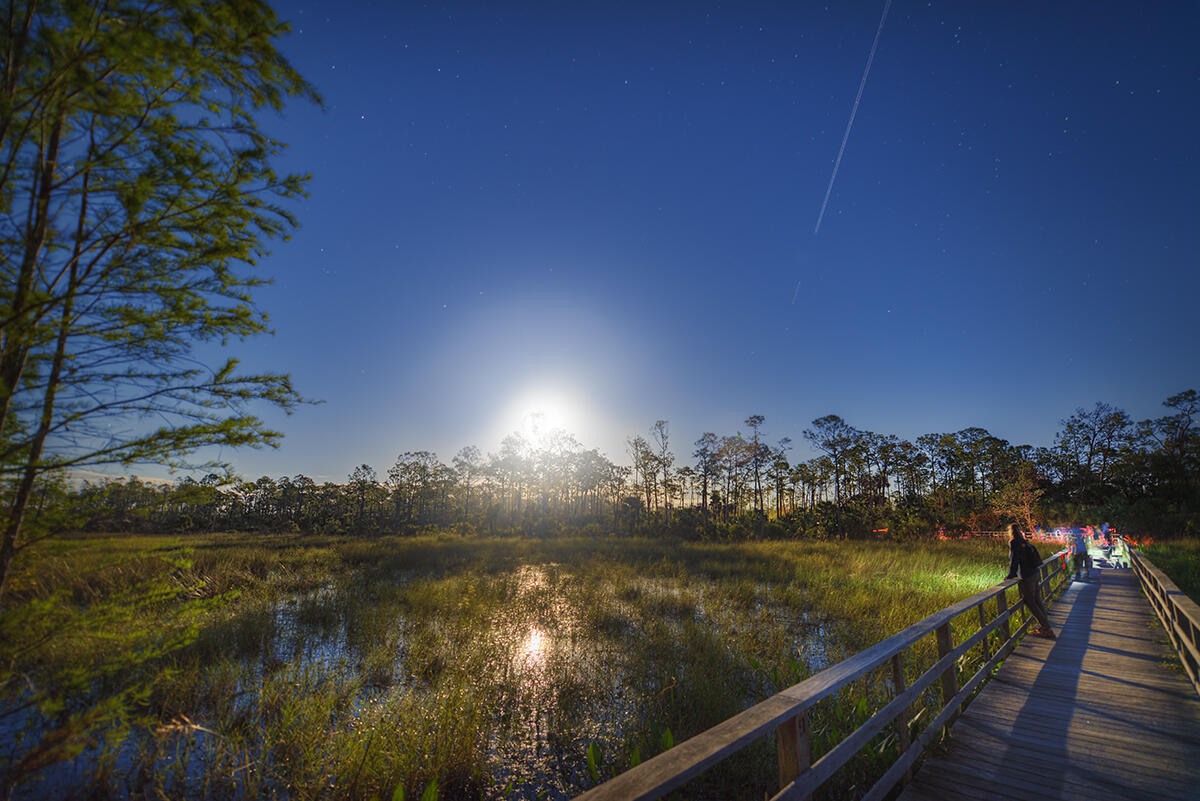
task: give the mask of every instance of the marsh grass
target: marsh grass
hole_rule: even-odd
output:
[[[120,797],[289,798],[419,798],[431,791],[444,798],[563,798],[611,777],[937,610],[1000,581],[1006,567],[1004,544],[986,541],[921,543],[839,542],[680,543],[625,539],[338,538],[294,536],[211,535],[200,537],[83,537],[53,542],[19,562],[4,616],[5,705],[28,724],[0,765],[16,796],[109,794]],[[755,798],[773,793],[777,766],[770,736],[690,783],[687,797]],[[890,677],[881,674],[857,682],[812,710],[814,756],[819,756],[884,704]],[[899,744],[894,732],[884,732],[821,792],[825,798],[851,797],[893,760]],[[906,667],[910,681],[936,660],[932,643],[923,643]]]
[[[1157,542],[1152,545],[1143,546],[1139,550],[1157,567],[1169,576],[1181,590],[1193,600],[1200,603],[1200,550],[1200,537],[1189,537]]]

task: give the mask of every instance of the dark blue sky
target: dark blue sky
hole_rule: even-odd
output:
[[[533,411],[543,409],[611,458],[625,462],[623,439],[665,417],[681,457],[702,432],[734,433],[749,414],[765,414],[767,436],[796,439],[795,459],[809,456],[801,432],[814,418],[835,412],[857,427],[908,437],[978,425],[1016,444],[1049,445],[1062,417],[1102,399],[1140,419],[1158,415],[1165,396],[1200,385],[1199,201],[1200,7],[1195,3],[892,3],[819,235],[813,229],[883,7],[883,3],[376,3],[276,2],[293,29],[282,48],[325,97],[326,109],[295,105],[266,128],[291,145],[281,168],[312,173],[311,199],[296,209],[303,227],[262,265],[277,282],[259,296],[278,334],[237,348],[247,366],[291,372],[300,391],[326,403],[270,420],[287,434],[281,450],[224,453],[245,476],[306,474],[340,480],[359,462],[386,471],[401,450],[429,449],[447,461],[467,443],[489,452]]]

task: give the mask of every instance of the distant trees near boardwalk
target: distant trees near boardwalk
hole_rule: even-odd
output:
[[[819,455],[805,461],[789,462],[790,439],[769,444],[768,423],[760,414],[747,418],[748,433],[704,433],[693,445],[690,463],[676,463],[665,420],[627,441],[629,465],[617,464],[560,430],[532,440],[514,433],[486,457],[475,447],[464,448],[447,463],[428,451],[403,452],[383,474],[364,464],[342,481],[318,483],[304,475],[227,483],[216,475],[157,486],[135,481],[91,485],[60,495],[85,527],[101,530],[259,530],[340,533],[378,533],[453,526],[472,531],[545,533],[584,529],[600,533],[657,533],[686,537],[817,536],[918,536],[940,530],[989,530],[1015,519],[1024,526],[1104,520],[1134,530],[1150,530],[1159,535],[1197,531],[1200,526],[1200,398],[1191,390],[1167,398],[1165,416],[1134,423],[1125,412],[1101,403],[1068,416],[1049,447],[1015,446],[978,427],[917,437],[916,442],[855,428],[834,414],[816,420],[802,433]]]

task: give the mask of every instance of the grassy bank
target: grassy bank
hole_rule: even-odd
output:
[[[1152,545],[1143,546],[1140,550],[1152,563],[1169,576],[1183,592],[1200,604],[1200,538],[1187,538],[1158,542]]]
[[[185,537],[83,537],[47,543],[20,561],[3,617],[4,733],[16,745],[0,765],[17,798],[91,791],[121,796],[407,798],[436,794],[444,798],[564,798],[640,762],[791,684],[1004,577],[1007,552],[1001,542],[681,543],[624,539],[329,538],[296,536],[209,535]],[[755,798],[774,791],[774,744],[766,740],[688,785],[694,796]],[[862,682],[817,707],[812,728],[817,755],[878,706],[869,682]],[[897,745],[883,736],[826,791],[831,798],[853,792]]]

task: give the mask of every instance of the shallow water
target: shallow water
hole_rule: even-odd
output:
[[[732,608],[715,583],[663,578],[621,577],[598,598],[589,582],[554,564],[524,566],[506,575],[478,578],[497,583],[510,602],[492,608],[481,623],[454,609],[440,609],[428,620],[390,606],[383,630],[394,646],[381,665],[370,647],[380,644],[354,631],[355,615],[376,588],[381,598],[399,587],[325,586],[312,593],[280,599],[269,611],[258,649],[249,647],[238,664],[234,695],[221,709],[198,707],[189,716],[190,724],[165,720],[170,736],[159,730],[158,749],[149,771],[169,795],[245,798],[248,787],[240,778],[210,783],[214,771],[227,771],[214,749],[236,717],[258,715],[266,682],[282,677],[309,689],[334,680],[355,688],[345,711],[328,725],[351,728],[374,705],[399,692],[424,693],[453,671],[474,671],[463,677],[487,705],[481,771],[491,777],[491,787],[477,787],[478,795],[527,799],[567,799],[591,784],[586,754],[593,742],[600,751],[600,778],[626,770],[633,745],[644,760],[660,750],[668,729],[688,724],[697,695],[720,716],[744,708],[831,663],[827,624],[805,612],[772,601],[767,587],[754,588],[750,608]],[[43,780],[17,787],[13,799],[90,795],[97,766],[109,763],[108,791],[121,798],[135,794],[142,759],[153,738],[140,729],[114,753],[98,746],[43,771]],[[284,781],[270,781],[256,790],[280,798],[291,797]],[[245,759],[260,761],[259,773],[271,768],[272,756],[259,750]],[[1,720],[0,735],[8,735],[21,715]],[[776,642],[776,651],[751,656],[749,649]]]

